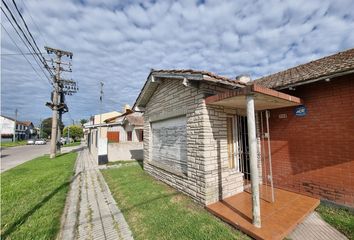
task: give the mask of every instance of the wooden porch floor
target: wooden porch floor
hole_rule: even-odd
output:
[[[274,189],[275,193],[275,201],[273,204],[263,199],[270,199],[265,195],[266,191],[269,195],[270,189],[267,190],[265,186],[260,186],[261,194],[261,228],[257,228],[252,225],[252,207],[251,194],[248,192],[243,192],[227,198],[213,204],[207,206],[206,208],[215,215],[225,221],[252,237],[256,239],[282,239],[288,235],[297,225],[303,221],[308,214],[309,214],[319,205],[320,201],[317,199],[291,192],[279,189]]]

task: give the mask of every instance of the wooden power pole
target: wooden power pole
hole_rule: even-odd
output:
[[[61,72],[71,72],[71,64],[62,62],[62,56],[70,57],[71,60],[74,53],[67,51],[46,47],[45,48],[48,54],[55,54],[56,56],[55,61],[54,59],[55,66],[53,66],[53,70],[55,70],[55,73],[53,79],[54,88],[52,96],[52,102],[45,105],[49,106],[52,110],[52,120],[51,139],[50,154],[50,158],[54,158],[59,150],[60,152],[60,139],[58,138],[60,135],[60,129],[59,125],[61,120],[61,115],[68,111],[67,105],[65,103],[64,95],[71,95],[77,91],[76,82],[72,80],[66,80],[61,78]],[[68,65],[70,69],[64,69],[61,65]]]

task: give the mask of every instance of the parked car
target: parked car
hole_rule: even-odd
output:
[[[30,139],[28,140],[27,141],[27,145],[31,145],[35,144],[35,140],[31,139]]]
[[[37,139],[34,144],[37,145],[45,145],[47,143],[45,139]]]

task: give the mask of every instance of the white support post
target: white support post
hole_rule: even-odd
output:
[[[254,99],[252,95],[248,95],[246,101],[247,99],[247,112],[248,134],[249,145],[250,167],[251,182],[252,196],[252,205],[253,225],[259,228],[261,227],[260,208],[259,184],[259,176],[257,158],[257,149],[256,126],[255,114],[254,103]]]

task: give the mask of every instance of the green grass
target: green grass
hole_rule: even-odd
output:
[[[12,147],[26,145],[27,141],[25,140],[23,141],[7,142],[2,142],[1,145],[2,148]]]
[[[345,235],[350,239],[354,240],[354,215],[353,211],[350,210],[345,208],[340,208],[336,206],[328,204],[324,204],[322,203],[316,210],[326,222],[327,222]]]
[[[80,142],[75,142],[71,143],[63,145],[63,147],[67,147],[78,146],[82,143]]]
[[[75,161],[77,153],[68,153],[61,155],[54,159],[51,159],[47,156],[37,158],[20,165],[1,174],[1,239],[54,239],[60,228],[60,219],[64,208],[66,196],[72,175]]]
[[[107,166],[118,165],[130,164],[135,163],[142,163],[142,161],[132,160],[117,160],[119,161],[115,161],[109,162],[108,161]]]
[[[195,203],[189,198],[166,185],[154,179],[142,170],[139,165],[127,165],[120,168],[101,170],[109,186],[111,191],[127,221],[131,229],[136,240],[159,239],[249,239],[247,236],[227,225],[209,213],[203,208]]]

